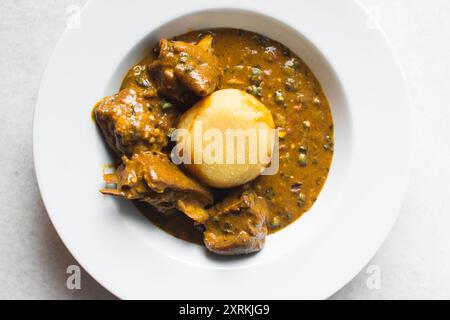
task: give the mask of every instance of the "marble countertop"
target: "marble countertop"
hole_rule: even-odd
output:
[[[416,129],[413,173],[408,193],[398,220],[386,241],[365,269],[340,291],[331,299],[450,299],[450,197],[448,183],[450,179],[450,109],[448,103],[450,96],[450,2],[446,0],[360,0],[380,24],[390,39],[402,63],[410,89]],[[0,244],[0,299],[115,299],[112,295],[82,270],[81,290],[69,290],[66,285],[68,267],[77,263],[61,242],[48,217],[40,196],[34,173],[32,154],[32,118],[39,86],[47,61],[66,25],[71,6],[82,6],[87,0],[2,0],[0,4]],[[380,282],[373,282],[374,273],[380,276]]]

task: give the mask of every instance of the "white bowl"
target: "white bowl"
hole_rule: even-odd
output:
[[[231,1],[171,1],[154,6],[149,1],[92,1],[83,9],[81,29],[66,32],[53,55],[44,77],[35,114],[34,143],[36,173],[47,210],[61,238],[75,257],[91,275],[110,291],[122,298],[185,299],[237,299],[326,298],[348,282],[371,258],[392,226],[402,202],[408,178],[411,141],[411,124],[408,100],[402,75],[387,42],[379,30],[368,27],[367,17],[361,8],[352,1],[275,1],[253,2]],[[92,107],[99,98],[116,92],[126,71],[149,51],[160,38],[174,36],[191,30],[231,26],[256,32],[281,42],[300,56],[318,77],[331,104],[335,125],[335,154],[329,177],[319,198],[312,210],[286,229],[268,237],[265,249],[260,254],[237,258],[224,258],[208,254],[204,248],[176,239],[153,226],[128,202],[102,196],[97,190],[102,187],[102,167],[112,162],[100,135],[89,115]]]

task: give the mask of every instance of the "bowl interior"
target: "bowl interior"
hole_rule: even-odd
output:
[[[336,213],[335,208],[348,175],[348,169],[351,162],[352,140],[352,126],[350,113],[346,97],[338,77],[326,58],[301,32],[284,23],[267,16],[249,11],[228,9],[201,11],[179,17],[150,32],[125,54],[110,77],[108,84],[105,89],[104,96],[117,92],[123,77],[129,68],[147,54],[160,38],[168,38],[194,30],[225,27],[242,29],[258,33],[284,44],[304,60],[318,78],[331,105],[335,126],[335,151],[332,165],[328,179],[314,207],[297,221],[285,229],[269,237],[266,243],[266,247],[261,253],[242,258],[221,258],[208,254],[204,248],[179,240],[155,227],[136,210],[133,205],[125,201],[114,199],[116,214],[121,217],[123,222],[137,237],[156,250],[177,260],[206,267],[222,268],[240,267],[263,263],[289,251],[305,245],[318,230],[330,221]],[[99,133],[96,143],[98,167],[112,162]]]

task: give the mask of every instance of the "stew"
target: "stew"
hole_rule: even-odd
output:
[[[111,189],[102,189],[103,193],[134,201],[138,209],[161,229],[181,239],[204,245],[213,253],[229,255],[256,252],[262,249],[266,235],[283,229],[307,212],[316,201],[328,175],[334,153],[334,132],[332,115],[328,101],[318,80],[302,59],[280,43],[255,33],[234,29],[215,29],[189,32],[169,40],[164,39],[141,61],[130,69],[123,81],[120,92],[116,95],[100,100],[95,107],[94,116],[108,144],[118,157],[118,165],[115,173],[105,175],[106,184],[116,186]],[[171,133],[177,126],[181,116],[202,98],[223,89],[236,89],[254,96],[271,112],[274,124],[279,133],[279,169],[275,175],[262,175],[244,185],[229,189],[214,188],[194,176],[182,166],[172,163],[170,155],[173,144],[170,140]]]

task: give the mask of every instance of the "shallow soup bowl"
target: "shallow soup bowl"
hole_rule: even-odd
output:
[[[90,1],[82,11],[80,28],[65,33],[50,61],[42,83],[35,115],[34,132],[35,167],[42,196],[50,217],[61,238],[79,263],[102,285],[120,298],[157,299],[273,299],[327,298],[357,274],[375,253],[393,224],[403,199],[409,172],[411,125],[408,99],[401,72],[385,38],[380,30],[370,26],[365,11],[352,1],[266,1],[262,2],[214,1],[172,1],[152,6],[149,1]],[[131,203],[103,196],[97,191],[104,186],[101,173],[113,160],[89,114],[95,102],[104,96],[116,93],[127,70],[147,54],[160,38],[169,38],[195,29],[237,28],[255,32],[282,43],[303,59],[319,80],[330,103],[335,126],[335,152],[329,176],[324,188],[312,209],[290,226],[268,237],[264,251],[245,257],[220,257],[207,253],[205,248],[178,239],[160,230],[145,218]],[[380,148],[387,154],[393,157],[380,157]]]

